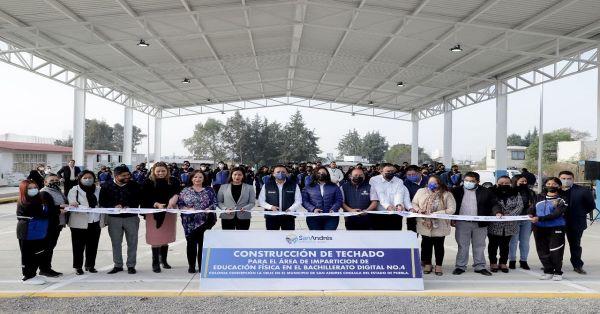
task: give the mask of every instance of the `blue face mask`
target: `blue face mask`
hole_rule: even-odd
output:
[[[432,191],[433,191],[437,189],[438,189],[439,185],[436,183],[428,183],[428,189]]]
[[[277,172],[279,173],[275,173],[274,177],[278,180],[285,180],[287,177],[285,173],[283,173]]]
[[[419,176],[417,175],[409,175],[411,176],[406,176],[407,179],[411,182],[415,183],[419,180]]]
[[[478,185],[476,183],[472,182],[465,181],[463,184],[464,188],[468,189],[469,190],[476,189],[474,188]]]
[[[39,192],[40,191],[36,188],[31,188],[33,189],[28,189],[27,192],[28,196],[32,197],[36,196]]]

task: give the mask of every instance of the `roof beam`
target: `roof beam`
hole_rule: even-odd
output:
[[[306,4],[302,4],[298,3],[295,9],[295,15],[294,20],[295,24],[293,28],[292,35],[292,41],[290,51],[290,57],[288,73],[287,89],[286,94],[289,97],[293,88],[295,72],[300,44],[302,36],[306,14]]]
[[[265,97],[265,94],[263,81],[262,77],[260,73],[260,69],[258,61],[258,57],[256,51],[254,40],[250,23],[248,10],[244,10],[244,17],[246,26],[251,49],[253,55],[255,67],[255,69],[260,85],[262,95]],[[242,6],[245,7],[247,6],[246,1],[247,0],[241,0],[242,2]],[[239,81],[238,84],[239,86]]]

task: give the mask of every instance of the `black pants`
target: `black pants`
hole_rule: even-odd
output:
[[[84,262],[84,252],[85,254],[85,267],[90,268],[95,267],[95,263],[97,254],[101,230],[99,222],[89,223],[87,229],[70,228],[71,234],[73,253],[73,268],[78,269],[83,268]]]
[[[533,232],[536,244],[537,253],[544,268],[544,273],[551,274],[562,275],[562,262],[564,254],[565,236],[564,227],[552,227],[542,228],[534,226],[533,228]]]
[[[416,218],[407,218],[406,220],[407,230],[412,231],[416,233],[417,231],[416,232],[417,225]]]
[[[240,219],[236,216],[235,215],[233,219],[221,219],[222,229],[225,230],[249,230],[251,219]]]
[[[569,244],[570,252],[570,261],[574,268],[582,268],[584,264],[581,258],[582,254],[581,240],[584,230],[580,230],[566,229],[566,236]]]
[[[369,214],[371,223],[372,230],[402,230],[402,221],[403,217],[399,215],[375,214]]]
[[[432,259],[433,251],[435,251],[436,266],[442,266],[445,252],[444,245],[445,237],[432,237],[422,236],[421,247],[421,260],[424,265],[432,265]]]
[[[44,251],[45,244],[45,240],[44,239],[40,240],[19,240],[19,244],[21,255],[22,273],[25,279],[33,278],[37,275],[37,271],[39,267],[42,260],[41,256],[43,255]]]
[[[65,227],[61,225],[60,226],[49,226],[48,229],[45,241],[45,247],[43,256],[41,257],[40,266],[39,266],[41,271],[48,271],[52,269],[52,265],[53,251],[56,246],[59,237],[62,230]]]
[[[512,236],[500,236],[488,234],[489,243],[488,244],[488,253],[490,264],[503,264],[507,264],[508,260],[509,250],[509,246]],[[499,261],[497,257],[498,253],[498,249],[500,252],[500,256]]]
[[[191,232],[186,238],[187,245],[186,250],[187,255],[188,265],[190,269],[195,268],[197,262],[199,272],[201,269],[203,245],[203,241],[204,233],[207,229],[204,224]]]
[[[350,216],[345,218],[345,226],[347,230],[371,230],[370,215],[366,214],[367,215],[362,215]]]
[[[289,215],[265,215],[266,230],[295,230],[295,216]]]

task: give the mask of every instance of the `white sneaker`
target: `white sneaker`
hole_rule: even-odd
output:
[[[563,276],[561,275],[554,275],[552,278],[553,281],[561,281],[563,278]]]
[[[23,284],[30,285],[42,285],[46,283],[46,281],[43,277],[39,276],[35,276],[35,277],[27,279],[28,280],[23,280]]]
[[[544,274],[546,273],[542,274],[540,278],[538,279],[543,280],[549,280],[553,278],[553,274]]]

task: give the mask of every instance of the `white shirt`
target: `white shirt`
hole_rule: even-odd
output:
[[[302,198],[300,190],[297,184],[294,196],[294,202],[287,211],[297,211],[302,205]],[[270,210],[273,205],[266,202],[266,189],[264,185],[259,195],[259,205],[265,209]],[[282,199],[283,191],[282,191],[285,180],[283,184],[276,183],[279,191],[279,204],[276,206],[282,211],[283,204]]]
[[[401,205],[406,209],[412,209],[413,207],[408,190],[400,178],[394,177],[389,181],[385,180],[382,175],[371,178],[370,183],[372,187],[376,192],[375,194],[379,201],[377,209],[379,211],[386,211],[389,206]]]
[[[76,180],[75,173],[75,168],[73,167],[69,167],[70,169],[70,180],[72,181]]]
[[[336,184],[337,184],[344,179],[344,175],[342,171],[341,170],[337,168],[333,168],[327,167],[327,169],[330,175],[331,179],[332,182]]]

